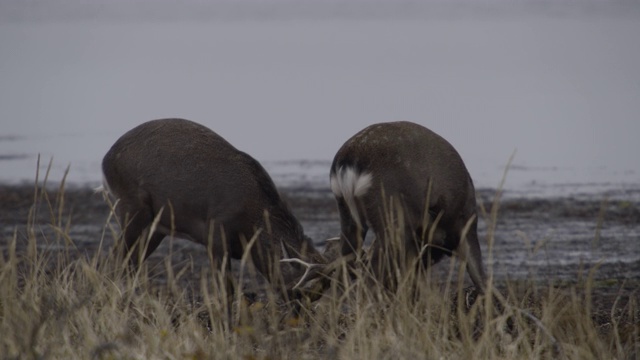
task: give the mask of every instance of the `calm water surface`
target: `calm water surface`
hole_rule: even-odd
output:
[[[0,182],[33,181],[37,154],[43,155],[43,169],[53,157],[52,179],[59,180],[69,164],[69,182],[80,184],[100,182],[100,159],[119,135],[143,121],[163,117],[185,117],[207,125],[264,163],[281,186],[308,180],[319,186],[327,186],[328,163],[344,140],[371,123],[398,120],[416,121],[443,135],[460,151],[478,187],[497,187],[509,157],[517,150],[506,184],[507,189],[540,196],[630,188],[640,183],[639,142],[640,120],[640,6],[595,1],[590,7],[567,3],[543,7],[525,1],[519,6],[498,2],[444,4],[436,1],[423,4],[384,2],[377,3],[336,1],[327,4],[241,1],[237,3],[186,1],[177,6],[169,2],[134,1],[97,3],[81,0],[0,3],[0,122]]]

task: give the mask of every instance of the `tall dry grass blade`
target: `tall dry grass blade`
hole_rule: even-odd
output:
[[[421,239],[424,239],[427,231],[430,230],[429,226],[431,221],[430,216],[429,208],[431,203],[431,194],[433,182],[431,178],[428,178],[427,192],[424,209],[423,210],[423,217],[422,221],[423,227],[421,237]],[[429,239],[432,239],[432,234],[436,226],[432,224],[433,230],[429,235]]]
[[[43,181],[42,186],[42,190],[40,193],[45,202],[48,207],[50,216],[54,219],[55,219],[55,213],[51,202],[48,195],[47,186],[53,163],[53,157],[51,157],[47,166],[47,167]]]
[[[39,185],[40,169],[40,162],[41,158],[39,152],[37,156],[36,166],[36,170],[34,186],[34,195],[32,204],[29,210],[27,221],[27,230],[31,235],[31,231],[35,228],[36,219],[38,214]]]
[[[240,268],[239,281],[241,281],[244,277],[245,272],[247,268],[247,264],[251,255],[251,250],[257,241],[259,237],[262,232],[262,229],[258,229],[254,234],[247,244],[245,245],[243,254],[240,261]],[[240,291],[236,291],[236,300],[238,303],[239,307],[241,302],[242,292]],[[238,307],[238,314],[240,313],[240,309]]]
[[[489,218],[487,220],[487,243],[488,251],[487,255],[488,259],[488,282],[492,284],[493,278],[493,248],[495,241],[495,234],[497,223],[497,219],[499,210],[500,202],[506,181],[507,175],[516,154],[516,150],[513,151],[507,162],[504,169],[503,174],[496,190],[496,192],[492,201]]]

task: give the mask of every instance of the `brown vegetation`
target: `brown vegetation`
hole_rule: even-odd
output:
[[[136,359],[169,358],[192,359],[219,358],[269,359],[278,358],[462,358],[523,359],[564,357],[574,359],[632,359],[640,357],[640,305],[638,301],[638,279],[605,279],[593,277],[598,268],[585,269],[576,282],[504,281],[492,283],[508,300],[509,308],[502,308],[484,300],[468,301],[468,293],[458,284],[464,273],[454,261],[438,265],[448,278],[426,274],[415,289],[400,288],[395,294],[385,293],[362,276],[353,280],[347,289],[331,288],[318,302],[295,308],[273,294],[247,263],[233,263],[235,276],[243,272],[245,295],[239,294],[229,304],[219,274],[212,274],[200,247],[190,247],[178,242],[168,244],[135,275],[123,274],[121,260],[109,253],[118,230],[112,228],[107,207],[88,189],[66,190],[62,187],[48,191],[26,187],[4,187],[0,193],[2,228],[0,268],[0,352],[3,358]],[[518,310],[526,310],[541,319],[542,328]],[[293,204],[310,203],[311,199],[291,198]],[[104,224],[97,229],[85,225],[97,221]],[[325,205],[331,204],[323,197],[318,201]]]

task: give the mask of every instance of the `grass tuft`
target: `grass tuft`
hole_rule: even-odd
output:
[[[462,287],[460,266],[453,259],[449,264],[449,279],[438,279],[435,274],[410,274],[405,286],[390,294],[362,272],[342,287],[335,284],[316,302],[296,307],[296,311],[267,290],[259,296],[225,296],[225,274],[213,274],[204,268],[196,290],[183,286],[184,269],[194,264],[165,262],[164,281],[158,281],[157,272],[144,266],[135,275],[123,271],[123,261],[101,244],[94,253],[80,253],[69,230],[73,226],[64,210],[64,181],[53,198],[49,196],[47,188],[39,185],[34,188],[34,204],[25,222],[28,230],[23,233],[14,230],[0,256],[0,357],[8,359],[238,359],[304,359],[308,358],[369,359],[423,358],[432,359],[557,359],[631,359],[640,357],[640,309],[636,292],[622,291],[630,285],[594,282],[591,269],[575,284],[541,284],[530,281],[514,281],[490,285],[506,298],[502,301],[480,297]],[[606,307],[598,302],[597,289],[617,285],[622,290]],[[103,238],[112,233],[110,219],[106,219]],[[497,202],[487,218],[497,222]],[[44,223],[38,213],[47,208],[49,220]],[[447,267],[446,261],[436,266]]]

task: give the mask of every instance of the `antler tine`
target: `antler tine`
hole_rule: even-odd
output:
[[[280,262],[292,263],[296,263],[305,266],[306,268],[304,273],[300,279],[292,288],[292,290],[296,289],[302,284],[303,284],[310,273],[313,269],[321,267],[324,264],[315,264],[304,261],[298,258],[290,258],[288,259],[281,259]]]
[[[320,273],[319,277],[329,277],[334,271],[345,263],[348,263],[355,260],[357,258],[356,254],[348,254],[350,255],[341,256],[335,259],[327,264],[322,264],[310,263],[298,258],[293,258],[281,259],[280,262],[295,263],[305,266],[306,270],[300,279],[295,285],[292,289],[293,290],[300,287],[306,280],[307,278],[313,270],[320,269]]]

